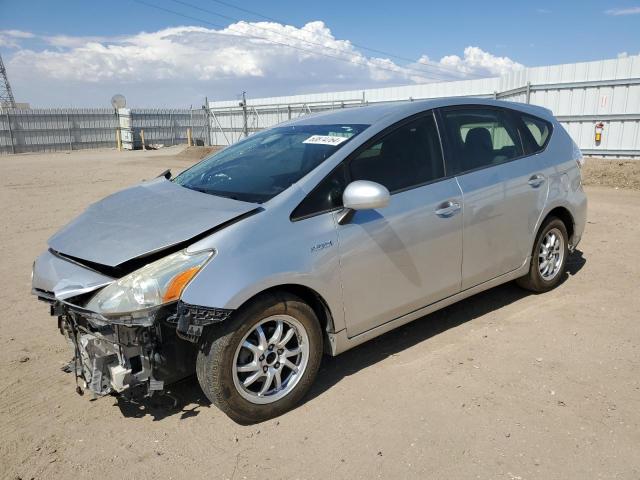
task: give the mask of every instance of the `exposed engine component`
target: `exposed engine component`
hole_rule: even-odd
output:
[[[73,371],[83,387],[100,396],[113,392],[121,393],[131,387],[146,383],[153,378],[153,364],[157,341],[159,334],[157,327],[149,327],[94,326],[87,319],[70,311],[59,317],[60,330],[69,340],[74,350]]]
[[[193,373],[198,342],[204,327],[223,321],[231,314],[230,310],[205,308],[178,302],[164,309],[156,317],[152,326],[107,325],[94,319],[81,308],[65,302],[57,301],[41,296],[42,300],[52,302],[51,315],[57,316],[60,332],[69,340],[74,352],[74,357],[67,370],[75,374],[78,394],[87,389],[97,396],[125,392],[142,385],[146,397],[164,389],[165,384],[172,383]]]

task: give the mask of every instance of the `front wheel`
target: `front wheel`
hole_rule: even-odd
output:
[[[210,329],[198,354],[196,371],[199,382],[205,394],[214,404],[235,421],[245,424],[263,421],[281,414],[297,405],[313,383],[320,364],[322,353],[322,334],[318,320],[313,310],[300,299],[290,294],[265,294],[237,311],[220,330]]]
[[[566,262],[568,255],[568,236],[565,224],[559,218],[551,217],[543,223],[538,233],[532,253],[532,257],[528,274],[517,280],[518,285],[528,290],[540,293],[548,291],[556,287],[561,281],[565,271]]]

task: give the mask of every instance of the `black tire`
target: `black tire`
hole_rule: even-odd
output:
[[[540,228],[533,248],[529,271],[526,275],[516,280],[516,283],[521,287],[527,290],[538,293],[546,292],[556,287],[562,280],[565,274],[566,263],[568,255],[568,236],[566,227],[563,221],[556,217],[548,217]],[[540,271],[540,263],[539,252],[543,241],[547,234],[554,229],[560,232],[563,242],[562,261],[558,271],[552,278],[548,280],[543,277]]]
[[[207,398],[234,421],[241,424],[250,424],[260,422],[280,415],[296,406],[308,391],[315,379],[321,361],[323,349],[323,337],[319,322],[313,310],[298,297],[284,292],[277,292],[261,295],[232,314],[230,318],[216,328],[208,328],[204,336],[196,361],[196,374],[200,385]],[[241,395],[234,383],[233,376],[233,364],[238,346],[248,332],[262,320],[274,315],[288,315],[300,322],[306,331],[309,341],[309,355],[306,368],[295,386],[286,396],[272,403],[258,404],[250,402]]]

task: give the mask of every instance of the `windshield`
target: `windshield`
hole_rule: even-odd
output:
[[[248,202],[262,203],[279,194],[320,164],[369,125],[299,125],[278,127],[257,133],[242,141],[229,147],[218,153],[205,159],[176,177],[174,182],[187,188],[214,195],[222,196]]]

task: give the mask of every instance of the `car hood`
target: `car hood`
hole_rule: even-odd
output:
[[[84,212],[50,238],[48,244],[52,250],[72,258],[110,267],[115,267],[129,261],[151,255],[191,240],[257,208],[254,204],[206,194],[185,188],[162,177],[118,192],[92,205]]]

